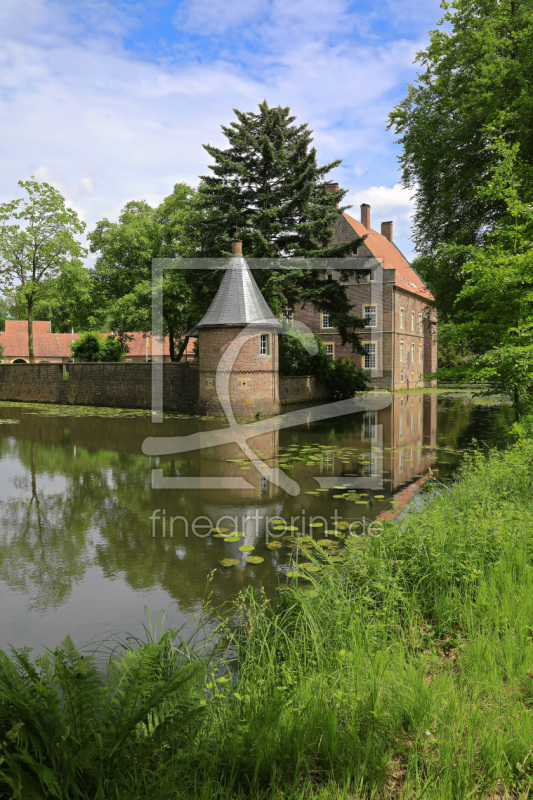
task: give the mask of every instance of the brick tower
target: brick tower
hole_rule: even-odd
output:
[[[232,256],[216,295],[207,313],[187,334],[198,337],[200,381],[199,394],[199,413],[216,416],[241,417],[269,416],[279,413],[279,379],[278,334],[283,328],[271,312],[258,287],[242,254],[242,243],[237,241],[232,245]]]

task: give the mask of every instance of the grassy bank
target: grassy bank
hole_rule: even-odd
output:
[[[506,452],[468,458],[457,484],[443,490],[424,507],[385,524],[383,535],[362,546],[360,540],[347,541],[343,562],[331,564],[317,581],[296,582],[273,603],[253,592],[241,597],[225,629],[227,650],[234,658],[231,669],[215,659],[205,665],[172,646],[168,636],[110,664],[107,683],[73,655],[60,651],[34,672],[29,660],[1,659],[0,786],[6,796],[34,797],[169,798],[401,798],[533,798],[533,442],[523,440]]]

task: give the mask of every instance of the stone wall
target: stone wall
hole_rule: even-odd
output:
[[[68,365],[69,379],[64,381],[62,365],[50,364],[21,364],[0,366],[0,400],[130,408],[150,408],[152,400],[152,365],[148,363],[141,364],[127,363],[76,363]],[[166,362],[163,366],[164,408],[168,411],[195,411],[198,399],[198,369],[196,365],[187,363],[171,364]]]
[[[317,402],[330,399],[330,394],[326,385],[313,376],[283,376],[279,378],[279,389],[280,401],[282,405],[289,404],[295,404],[309,402]]]
[[[64,381],[62,364],[21,364],[0,366],[0,401],[13,401],[128,408],[150,408],[152,399],[152,365],[127,363],[76,363],[68,365],[69,379]],[[198,401],[199,385],[199,370],[196,364],[187,363],[171,364],[166,362],[163,366],[164,398],[164,408],[168,411],[194,412]],[[314,377],[300,376],[292,376],[279,378],[280,401],[284,404],[311,403],[329,399],[328,387]]]

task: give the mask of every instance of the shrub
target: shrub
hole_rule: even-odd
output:
[[[327,382],[331,389],[333,398],[337,400],[353,397],[357,391],[364,391],[367,387],[367,377],[363,370],[354,363],[346,359],[331,359],[328,355],[322,339],[317,334],[305,334],[293,329],[291,336],[281,336],[279,346],[280,376],[301,375],[312,375],[323,381]]]
[[[112,334],[105,337],[100,334],[92,332],[87,332],[82,334],[79,340],[70,344],[73,356],[77,361],[88,362],[116,362],[121,361],[127,349],[119,337]]]

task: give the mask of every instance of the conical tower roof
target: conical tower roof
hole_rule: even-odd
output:
[[[282,330],[281,324],[273,314],[261,293],[251,272],[242,254],[242,246],[240,242],[233,242],[233,254],[216,295],[209,309],[202,319],[189,331],[186,335],[197,335],[198,329],[210,327],[243,327],[252,325],[277,332]]]

